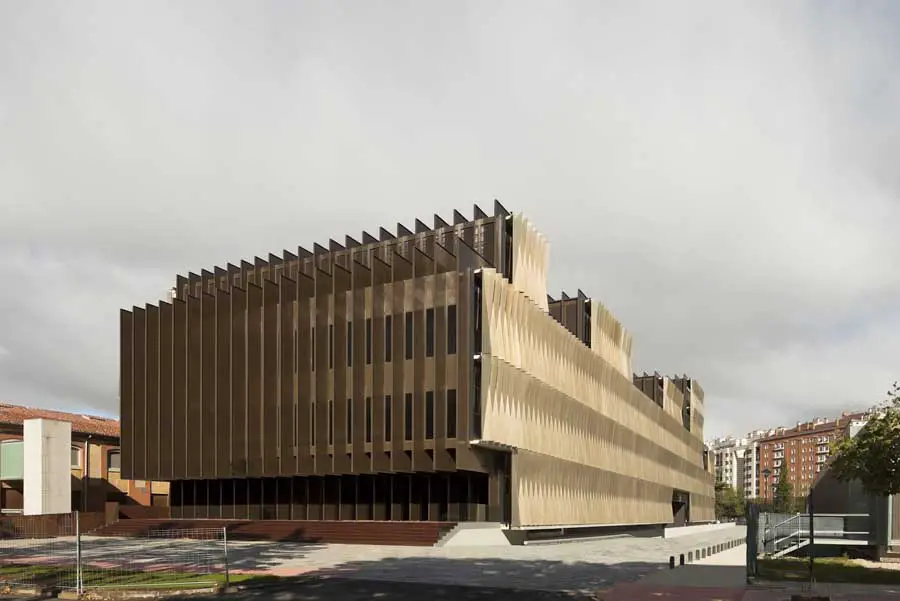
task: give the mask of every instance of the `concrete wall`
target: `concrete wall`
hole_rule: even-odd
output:
[[[664,532],[664,538],[676,538],[678,537],[734,528],[736,525],[731,521],[726,523],[702,524],[689,526],[677,527],[667,527]]]
[[[58,514],[72,512],[71,466],[71,423],[44,419],[32,419],[24,421],[24,515]]]

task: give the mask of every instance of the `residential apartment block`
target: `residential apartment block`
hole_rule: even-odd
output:
[[[762,498],[773,498],[775,488],[786,466],[790,478],[794,494],[800,497],[808,494],[818,475],[823,469],[830,455],[832,443],[847,435],[850,423],[865,419],[866,413],[844,413],[838,418],[831,420],[819,418],[803,423],[799,423],[793,428],[778,428],[770,435],[760,441],[759,485]],[[764,473],[769,470],[769,478],[767,482]]]
[[[716,482],[723,483],[742,493],[748,499],[760,497],[759,480],[760,450],[759,441],[774,432],[774,430],[759,430],[749,433],[742,438],[724,437],[715,439],[707,443],[707,447],[711,455]]]
[[[24,424],[26,420],[40,419],[71,423],[71,510],[104,512],[106,502],[117,502],[121,504],[166,505],[168,501],[168,484],[164,482],[134,481],[122,477],[119,441],[119,424],[116,420],[100,417],[24,407],[0,402],[0,513],[10,515],[22,513],[24,506],[25,455]]]
[[[529,221],[496,203],[490,216],[476,206],[471,221],[455,211],[450,223],[435,215],[432,227],[422,222],[337,241],[177,277],[172,300],[121,311],[122,474],[129,478],[172,481],[171,515],[177,518],[442,521],[491,521],[522,528],[556,525],[646,525],[714,520],[713,478],[703,464],[703,390],[688,377],[632,376],[630,335],[603,305],[581,293],[556,299],[547,295],[548,243]]]

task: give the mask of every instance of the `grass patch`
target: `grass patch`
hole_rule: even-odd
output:
[[[890,584],[900,584],[900,570],[890,570],[879,568],[872,568],[857,564],[852,560],[845,558],[821,558],[815,560],[814,575],[816,581],[826,583]],[[761,580],[776,581],[793,581],[804,582],[809,580],[809,567],[808,559],[796,558],[788,558],[766,559],[760,558],[758,562],[758,576]]]
[[[206,588],[225,584],[225,574],[205,574],[185,572],[126,571],[97,568],[88,568],[83,575],[83,584],[85,588],[96,588],[107,587],[121,589],[151,589],[156,590]],[[75,588],[75,571],[73,567],[18,565],[0,566],[0,584],[50,587]],[[230,574],[229,584],[257,584],[274,580],[278,577],[241,574]]]

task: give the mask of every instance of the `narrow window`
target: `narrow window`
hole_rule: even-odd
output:
[[[392,395],[385,395],[385,406],[384,410],[385,416],[385,441],[390,443],[392,436]]]
[[[316,328],[311,326],[310,347],[310,367],[312,372],[314,372],[316,368]]]
[[[433,357],[435,350],[435,313],[433,308],[426,309],[426,357]]]
[[[470,398],[471,410],[470,426],[471,430],[471,435],[473,439],[480,439],[482,434],[481,407],[481,362],[478,360],[474,362],[473,378],[474,382],[472,398]]]
[[[385,362],[392,362],[392,316],[388,314],[385,318]]]
[[[456,389],[448,389],[446,394],[447,406],[447,438],[455,439],[457,435],[457,393]]]
[[[413,312],[406,312],[405,317],[405,359],[413,359]]]
[[[352,442],[353,426],[353,410],[352,399],[348,398],[347,401],[347,436],[346,440],[348,444]]]
[[[457,353],[457,306],[454,304],[447,307],[447,354],[451,355]]]
[[[299,361],[298,360],[298,353],[299,349],[298,340],[298,332],[296,327],[294,327],[293,332],[293,372],[297,374]]]
[[[312,400],[310,408],[310,438],[314,447],[317,443],[316,414],[316,401]]]
[[[121,471],[121,455],[119,451],[115,450],[109,452],[107,458],[107,470],[117,472]]]
[[[425,438],[429,440],[434,438],[434,391],[427,391],[425,398]]]
[[[404,410],[405,416],[404,422],[405,440],[409,441],[412,440],[413,432],[413,395],[410,393],[406,393],[404,400]]]
[[[474,326],[473,330],[474,336],[474,354],[481,354],[482,339],[482,278],[480,273],[474,275],[473,284],[473,312]]]
[[[348,367],[352,366],[353,346],[353,323],[348,321],[347,326],[347,365]]]
[[[365,334],[366,364],[368,365],[372,363],[372,322],[371,318],[367,318],[365,324]]]
[[[372,397],[365,397],[365,440],[368,444],[372,442]]]
[[[329,334],[328,341],[329,369],[333,369],[334,365],[334,325],[329,323]]]
[[[334,412],[333,401],[329,399],[328,404],[328,445],[333,445],[334,437]]]

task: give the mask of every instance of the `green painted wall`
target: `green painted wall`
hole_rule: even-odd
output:
[[[6,442],[0,442],[0,480],[16,480],[24,478],[24,443],[21,441],[8,441]]]

